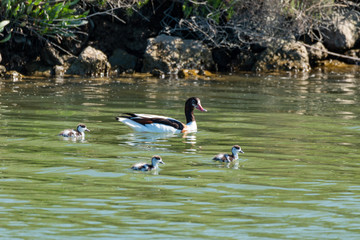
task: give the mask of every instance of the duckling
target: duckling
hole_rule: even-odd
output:
[[[234,161],[238,159],[238,153],[244,153],[239,145],[234,145],[231,150],[232,154],[220,153],[216,155],[213,159],[213,160],[223,162],[229,163]]]
[[[84,124],[78,124],[76,130],[70,129],[66,129],[59,133],[59,136],[67,137],[78,138],[80,137],[83,138],[85,137],[85,131],[91,132],[90,131]]]
[[[158,164],[161,163],[161,164],[165,164],[162,160],[162,158],[158,155],[154,155],[151,160],[152,163],[151,164],[143,163],[137,163],[130,168],[134,170],[147,171],[156,170],[158,168]]]

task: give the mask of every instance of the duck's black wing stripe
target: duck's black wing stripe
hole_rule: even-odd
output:
[[[184,129],[184,125],[180,122],[174,119],[155,118],[153,118],[151,119],[153,123],[157,123],[167,125],[175,128],[176,129],[182,130]]]
[[[138,123],[143,125],[148,124],[155,123],[167,125],[175,128],[176,129],[182,130],[184,129],[184,125],[179,121],[175,119],[170,118],[154,117],[145,117],[140,114],[140,115],[133,113],[124,113],[120,116],[118,117],[123,118],[127,118],[132,120]]]
[[[134,113],[123,113],[124,115],[119,116],[125,118],[138,117],[138,115]]]

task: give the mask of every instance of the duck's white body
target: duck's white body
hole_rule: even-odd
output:
[[[134,122],[134,118],[131,119],[122,117],[118,117],[117,120],[123,123],[134,130],[138,132],[145,132],[166,133],[171,133],[192,132],[197,131],[197,125],[195,121],[189,122],[189,123],[185,125],[183,129],[179,129],[172,126],[161,123],[155,123],[141,124],[135,121]],[[175,119],[166,117],[164,116],[157,115],[139,114],[135,114],[140,118],[156,118],[160,119],[160,118],[174,122],[178,122],[179,125],[183,123]],[[186,129],[185,131],[183,130]]]
[[[60,136],[67,137],[85,137],[85,136],[84,132],[79,132],[75,130],[71,129],[67,129],[63,130],[61,134],[59,134]]]
[[[119,121],[136,131],[141,132],[169,133],[193,132],[197,132],[197,126],[193,112],[195,108],[201,111],[207,111],[201,106],[200,99],[192,97],[188,99],[185,104],[185,115],[188,122],[185,124],[173,118],[157,115],[147,114],[143,114],[127,113],[115,118]]]

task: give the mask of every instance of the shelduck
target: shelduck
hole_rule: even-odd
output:
[[[161,164],[165,164],[160,156],[156,155],[154,155],[151,160],[151,164],[143,163],[138,163],[132,166],[131,169],[135,170],[146,171],[156,170],[158,168],[158,164],[161,163]]]
[[[213,159],[213,160],[223,162],[229,163],[234,161],[238,159],[238,153],[244,153],[239,145],[234,145],[231,150],[232,154],[220,153],[216,155]]]
[[[75,138],[84,138],[85,136],[85,131],[91,132],[90,131],[86,126],[87,125],[82,124],[78,124],[76,130],[70,129],[66,129],[59,133],[59,136]]]
[[[173,118],[163,116],[146,114],[124,113],[120,116],[116,117],[116,120],[121,122],[125,124],[129,127],[136,131],[141,132],[147,132],[170,133],[195,132],[197,131],[197,126],[194,115],[193,110],[197,109],[203,112],[208,111],[202,107],[201,103],[199,98],[195,97],[190,97],[185,103],[185,108],[186,124],[183,123]]]

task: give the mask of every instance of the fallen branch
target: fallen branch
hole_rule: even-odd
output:
[[[322,52],[324,52],[328,54],[329,55],[330,55],[343,58],[352,60],[360,62],[360,58],[356,57],[354,57],[346,55],[333,52],[326,50],[321,49],[304,43],[302,43],[304,46],[310,48],[318,50]]]

